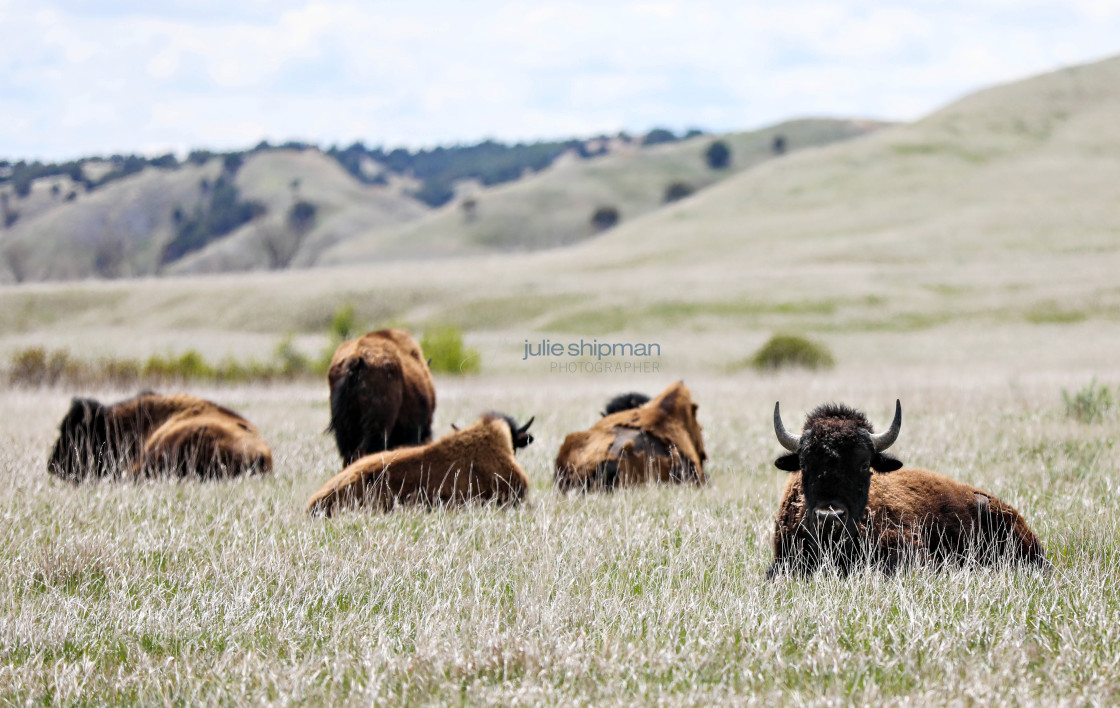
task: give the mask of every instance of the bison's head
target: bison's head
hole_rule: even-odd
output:
[[[501,420],[508,425],[510,432],[512,444],[515,451],[520,448],[525,448],[534,441],[534,437],[527,432],[529,428],[535,420],[535,416],[531,417],[523,426],[518,426],[517,422],[510,415],[495,411],[491,411],[483,415],[484,418]]]
[[[61,423],[59,438],[55,445],[48,463],[48,471],[53,474],[69,481],[76,482],[92,476],[103,476],[108,464],[108,425],[104,406],[96,400],[75,398],[69,411]]]
[[[800,470],[805,504],[805,523],[809,530],[825,537],[854,536],[868,502],[872,471],[883,473],[900,469],[901,461],[883,453],[896,441],[901,425],[901,405],[897,400],[895,414],[890,430],[876,435],[867,418],[861,412],[840,404],[825,404],[816,409],[807,417],[801,436],[786,432],[777,403],[774,412],[774,425],[778,440],[790,453],[777,459],[774,464],[780,469],[791,472]]]
[[[680,423],[692,443],[701,464],[708,460],[704,446],[702,431],[697,419],[697,413],[699,406],[692,400],[690,390],[680,381],[669,386],[654,402],[662,413]]]
[[[640,407],[650,400],[649,396],[636,392],[630,392],[617,395],[609,401],[601,415],[605,417],[611,414]]]

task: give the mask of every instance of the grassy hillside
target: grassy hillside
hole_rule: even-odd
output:
[[[268,268],[312,262],[318,252],[354,231],[400,223],[423,214],[427,208],[392,186],[363,186],[344,171],[334,160],[314,150],[273,150],[248,154],[233,180],[243,200],[256,201],[266,206],[268,213],[203,250],[173,263],[163,263],[163,249],[173,238],[178,225],[173,215],[177,209],[187,216],[208,199],[209,190],[222,172],[220,157],[199,165],[187,162],[173,169],[150,167],[88,193],[65,177],[36,179],[27,198],[16,198],[10,186],[0,189],[11,209],[19,210],[19,217],[8,229],[0,231],[0,280],[71,280],[90,277],[115,278],[157,274]],[[297,235],[286,224],[287,211],[296,200],[305,200],[317,206],[317,215],[310,229]],[[273,245],[283,263],[270,260],[265,241]]]
[[[776,330],[813,334],[834,348],[840,367],[879,366],[885,357],[897,365],[976,365],[993,371],[1080,370],[1090,373],[1104,364],[1084,341],[1102,347],[1120,341],[1120,239],[1120,204],[1113,197],[1120,180],[1120,142],[1108,118],[1119,114],[1120,60],[1110,60],[980,92],[912,125],[889,128],[856,140],[810,149],[756,166],[677,204],[625,221],[607,234],[570,247],[543,252],[200,279],[35,286],[0,290],[0,323],[7,348],[38,342],[75,347],[125,348],[133,355],[178,345],[191,332],[227,352],[254,336],[261,344],[289,330],[317,336],[340,305],[353,302],[362,323],[400,322],[417,328],[448,321],[466,328],[469,344],[482,349],[484,371],[537,372],[520,359],[523,339],[537,337],[657,337],[667,343],[664,366],[720,371],[742,359]],[[116,336],[100,337],[109,325]]]
[[[636,143],[617,145],[610,155],[589,160],[562,159],[545,171],[506,185],[461,190],[460,198],[426,217],[391,231],[371,231],[348,240],[325,252],[319,262],[326,265],[393,258],[441,257],[492,252],[526,251],[565,246],[594,237],[600,230],[592,222],[592,215],[600,206],[616,209],[623,223],[664,206],[666,190],[675,183],[697,192],[741,171],[777,157],[772,147],[776,136],[783,136],[788,153],[853,137],[878,129],[882,124],[869,121],[803,120],[786,122],[762,130],[718,136],[701,136],[678,142],[642,148]],[[723,140],[731,150],[731,165],[724,169],[710,169],[704,153],[715,140]]]
[[[166,270],[174,274],[252,270],[307,266],[315,262],[321,253],[357,232],[382,229],[417,218],[428,210],[423,204],[405,195],[399,188],[364,185],[357,181],[336,162],[316,150],[294,151],[273,150],[252,156],[239,171],[237,183],[246,198],[260,201],[268,205],[268,214],[198,252],[182,259]],[[296,234],[286,223],[288,211],[296,201],[308,201],[317,208],[314,225],[304,234]]]

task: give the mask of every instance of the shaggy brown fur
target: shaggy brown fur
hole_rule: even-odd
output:
[[[828,556],[843,573],[862,560],[890,571],[910,562],[995,564],[1002,558],[1047,567],[1041,543],[1016,510],[988,492],[923,469],[898,469],[902,463],[873,449],[871,425],[863,414],[842,405],[818,407],[806,420],[798,452],[783,456],[774,463],[781,469],[794,472],[787,483],[776,520],[773,561],[768,577],[785,572],[812,573]]]
[[[133,398],[111,405],[104,405],[92,399],[73,399],[70,410],[60,426],[60,435],[47,466],[51,473],[73,482],[95,477],[145,477],[160,474],[213,478],[234,476],[248,472],[268,473],[272,467],[271,451],[255,427],[237,413],[211,402],[186,394],[162,395],[145,392]]]
[[[380,452],[360,458],[326,483],[310,499],[307,505],[308,513],[330,516],[342,507],[369,506],[386,512],[400,503],[431,506],[458,505],[473,501],[507,504],[518,503],[526,497],[529,481],[514,455],[514,436],[517,431],[507,417],[489,412],[473,425],[425,445]]]
[[[701,428],[696,419],[697,405],[692,402],[690,391],[681,381],[671,385],[656,398],[638,407],[606,415],[587,431],[573,432],[565,438],[556,460],[554,479],[559,489],[609,490],[616,487],[642,484],[656,481],[701,484],[705,482],[703,464],[707,458],[703,443]]]
[[[345,465],[362,456],[406,445],[416,445],[430,441],[432,418],[436,403],[433,379],[418,343],[407,331],[386,328],[340,344],[333,357],[327,376],[330,388],[331,420],[328,430],[334,433],[336,444]]]

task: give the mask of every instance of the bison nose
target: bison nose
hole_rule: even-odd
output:
[[[814,510],[815,519],[818,525],[828,527],[837,524],[842,525],[845,521],[846,517],[846,513],[845,509],[830,506],[826,507],[819,507]]]

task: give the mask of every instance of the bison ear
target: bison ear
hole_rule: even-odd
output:
[[[876,453],[872,459],[871,466],[873,470],[879,473],[893,472],[899,469],[904,465],[901,461],[894,457],[883,453]]]
[[[663,398],[660,403],[661,410],[667,414],[671,414],[676,410],[677,402],[678,392],[674,390]]]
[[[778,469],[789,472],[795,472],[801,470],[799,455],[795,453],[789,453],[776,459],[774,463]]]

